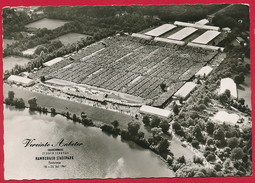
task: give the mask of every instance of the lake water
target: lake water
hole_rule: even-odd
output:
[[[6,56],[8,57],[4,57],[3,60],[3,69],[4,71],[9,70],[10,70],[16,66],[14,65],[18,65],[22,66],[27,64],[27,63],[31,60],[23,57],[15,56]]]
[[[85,127],[79,123],[75,123],[59,115],[52,117],[49,115],[41,115],[37,113],[31,114],[27,109],[20,111],[8,107],[4,107],[4,149],[5,155],[4,159],[5,173],[5,179],[46,179],[91,178],[95,178],[140,177],[173,177],[174,173],[151,151],[143,149],[131,142],[123,142],[119,137],[115,138],[100,131],[100,129],[93,127]],[[84,144],[77,147],[63,147],[64,151],[69,156],[73,156],[75,160],[62,160],[59,167],[50,167],[56,165],[49,165],[49,160],[35,160],[35,157],[48,156],[41,153],[46,152],[52,147],[24,147],[23,139],[36,139],[35,142],[49,143],[54,144],[62,138],[67,142],[72,141]]]
[[[28,27],[40,29],[46,28],[50,30],[52,30],[62,26],[67,23],[69,22],[67,21],[52,19],[44,18],[42,19],[37,21],[26,25],[25,27]]]

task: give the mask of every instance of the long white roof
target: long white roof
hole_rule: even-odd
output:
[[[185,42],[183,41],[173,40],[165,38],[157,37],[153,40],[156,41],[163,42],[173,44],[181,45],[181,46],[185,44]]]
[[[157,37],[158,36],[159,36],[175,28],[177,26],[170,24],[164,24],[160,26],[145,33],[144,34]]]
[[[207,25],[199,24],[189,23],[185,22],[175,21],[174,24],[175,25],[188,27],[192,27],[200,29],[214,30],[217,31],[220,29],[219,27]]]
[[[219,48],[222,52],[224,49],[225,48],[210,45],[206,45],[200,44],[190,42],[186,45],[189,46],[194,47],[198,47],[203,48],[209,50],[219,50]]]
[[[186,27],[177,32],[173,34],[166,38],[168,38],[168,39],[183,40],[183,39],[197,31],[197,29],[192,27]]]
[[[63,60],[63,57],[58,57],[56,58],[55,58],[43,64],[45,66],[51,66]]]
[[[194,43],[203,44],[207,44],[221,33],[217,31],[208,30],[210,31],[207,31],[192,41]]]
[[[185,98],[189,95],[192,90],[193,92],[193,90],[196,86],[196,84],[192,82],[187,82],[173,95],[176,97],[180,97]]]
[[[195,24],[197,24],[204,25],[209,23],[209,20],[205,19],[201,19],[200,21],[195,22]]]
[[[134,33],[130,36],[140,38],[148,40],[151,40],[152,38],[152,37],[147,35],[136,33]]]
[[[232,97],[237,98],[237,88],[235,82],[234,83],[233,79],[229,78],[223,78],[225,79],[221,79],[220,86],[220,92],[219,92],[220,94],[224,93],[227,89],[230,90],[231,94]]]
[[[201,68],[195,75],[196,76],[202,76],[200,77],[206,76],[213,70],[212,67],[208,66],[205,66]]]
[[[12,76],[8,76],[10,77],[6,80],[13,82],[25,84],[29,84],[34,81],[28,78],[23,77],[15,75],[10,75]]]
[[[154,115],[162,116],[165,117],[169,117],[171,115],[171,111],[165,109],[161,109],[159,108],[153,107],[146,105],[142,105],[140,109],[140,112],[147,113]]]

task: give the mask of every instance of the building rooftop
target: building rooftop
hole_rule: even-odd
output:
[[[206,76],[213,70],[212,67],[208,66],[205,66],[201,68],[195,75],[196,76],[202,76],[200,77]]]
[[[217,31],[208,30],[210,31],[207,31],[192,41],[194,43],[203,44],[207,44],[221,33]]]
[[[224,93],[227,89],[231,91],[230,92],[232,97],[237,98],[237,90],[236,83],[232,80],[234,79],[228,78],[223,78],[225,79],[221,79],[220,86],[220,92],[219,92],[220,94]]]
[[[164,24],[160,26],[145,33],[144,34],[157,37],[175,28],[177,26],[170,24]]]
[[[196,86],[196,84],[192,82],[187,82],[173,95],[176,97],[186,98],[190,93],[192,91],[193,91]]]
[[[31,82],[35,82],[31,79],[27,78],[15,75],[10,75],[12,76],[8,76],[10,77],[6,80],[11,81],[24,84],[30,84]]]
[[[56,58],[55,58],[43,64],[45,66],[51,66],[63,60],[63,57],[58,57]]]
[[[181,40],[182,40],[192,34],[197,31],[197,29],[192,27],[186,27],[177,32],[173,34],[166,38],[170,39]]]
[[[207,25],[199,24],[189,23],[185,22],[175,21],[174,24],[175,25],[188,27],[192,27],[200,29],[214,30],[217,31],[220,29],[219,27]]]
[[[171,115],[171,111],[165,109],[161,109],[159,108],[153,107],[146,105],[142,105],[140,109],[140,112],[147,113],[154,115],[156,115],[164,117],[169,117]]]
[[[165,38],[157,37],[154,39],[156,41],[168,43],[174,44],[181,45],[181,46],[185,44],[185,42],[184,41],[174,40],[169,39]]]
[[[151,40],[152,38],[152,37],[147,35],[136,33],[134,33],[130,36],[140,38],[148,40]]]

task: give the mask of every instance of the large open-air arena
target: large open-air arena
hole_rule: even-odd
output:
[[[185,22],[183,27],[179,27],[178,31],[169,35],[169,38],[162,38],[178,26],[170,24],[165,24],[144,33],[135,33],[131,35],[119,34],[104,39],[66,56],[62,58],[55,59],[48,62],[44,63],[45,67],[27,76],[34,80],[39,80],[43,76],[46,80],[47,86],[53,85],[66,88],[75,95],[81,96],[85,92],[89,92],[94,91],[94,95],[101,94],[100,97],[94,97],[94,99],[101,101],[105,99],[110,95],[115,95],[114,103],[118,100],[124,104],[136,104],[141,105],[146,104],[161,108],[166,106],[174,94],[188,81],[192,80],[193,76],[203,67],[213,61],[218,55],[222,53],[223,48],[212,46],[216,38],[222,40],[226,36],[227,32],[220,32],[210,29],[215,29],[215,26],[206,26],[199,23],[186,25]],[[194,43],[188,38],[198,30],[201,32],[193,39],[200,43]],[[205,19],[203,23],[209,23]],[[211,36],[203,36],[207,34]]]

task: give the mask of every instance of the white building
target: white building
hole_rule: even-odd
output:
[[[205,44],[207,44],[215,38],[220,34],[220,32],[211,30],[207,31],[192,41],[192,43]]]
[[[150,36],[138,33],[133,33],[131,36],[133,37],[140,38],[148,40],[151,40],[153,38]]]
[[[202,78],[206,76],[213,70],[212,67],[208,66],[205,66],[201,68],[195,75],[197,77],[201,77]]]
[[[170,116],[171,115],[171,111],[165,109],[161,109],[159,108],[153,107],[146,105],[142,105],[140,109],[140,112],[143,113],[148,114],[155,115],[163,117],[167,117],[166,118]]]
[[[144,34],[155,37],[157,37],[175,28],[177,26],[170,24],[164,24],[160,26],[145,33]]]
[[[35,82],[31,79],[15,75],[11,75],[7,80],[9,83],[13,83],[22,85],[23,86],[30,86],[34,84]]]
[[[195,89],[196,85],[195,83],[191,82],[186,82],[174,95],[174,97],[186,99],[193,90]]]
[[[63,58],[62,57],[59,57],[55,58],[47,62],[43,63],[43,64],[46,68],[48,65],[48,67],[53,65],[63,60]]]
[[[220,85],[220,89],[219,94],[221,94],[225,92],[227,90],[229,90],[231,94],[231,95],[233,98],[237,98],[237,90],[236,83],[232,80],[234,79],[228,78],[223,78],[225,79],[221,79]]]
[[[198,30],[198,29],[191,27],[186,27],[173,34],[166,38],[171,39],[178,40],[182,40],[187,37],[189,36]]]

